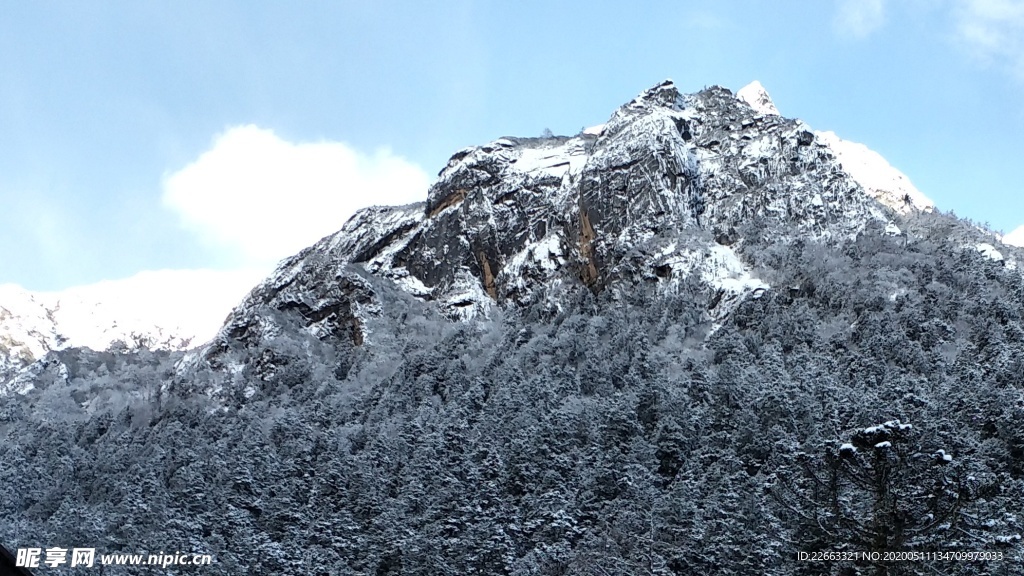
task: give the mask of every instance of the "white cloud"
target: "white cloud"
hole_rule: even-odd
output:
[[[961,0],[956,8],[957,35],[975,57],[987,64],[1005,66],[1020,79],[1024,80],[1024,0]]]
[[[839,0],[838,9],[834,19],[835,29],[841,34],[860,39],[868,36],[882,26],[885,22],[885,0]]]
[[[1002,241],[1004,244],[1016,246],[1020,247],[1024,247],[1024,224],[1002,237]]]
[[[407,204],[425,199],[430,179],[422,169],[383,148],[369,156],[341,142],[292,143],[279,138],[270,130],[247,125],[231,128],[216,137],[212,147],[192,163],[163,178],[163,203],[178,213],[186,226],[198,233],[203,240],[240,258],[239,265],[265,265],[292,254],[339,229],[354,211],[365,206]]]

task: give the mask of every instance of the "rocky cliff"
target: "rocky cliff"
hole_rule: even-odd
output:
[[[607,122],[571,137],[529,138],[505,137],[454,153],[421,204],[400,207],[373,207],[358,212],[341,230],[286,261],[237,308],[216,338],[183,361],[182,374],[201,367],[238,366],[288,325],[344,348],[363,344],[367,330],[361,317],[378,308],[366,275],[389,281],[415,298],[429,302],[453,320],[486,315],[494,306],[513,307],[543,303],[557,309],[560,293],[626,290],[636,282],[652,283],[670,291],[681,278],[696,277],[718,292],[711,316],[720,318],[737,302],[771,287],[742,261],[742,232],[838,241],[851,240],[871,224],[899,234],[898,218],[932,207],[929,201],[880,157],[856,153],[859,146],[779,115],[766,91],[756,83],[735,94],[720,86],[685,95],[666,80],[617,109]]]

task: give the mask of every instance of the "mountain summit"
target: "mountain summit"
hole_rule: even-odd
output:
[[[191,356],[218,366],[243,362],[243,358],[217,359],[229,350],[250,349],[281,329],[285,317],[313,332],[359,342],[364,336],[363,316],[376,307],[373,295],[361,273],[384,279],[416,298],[434,304],[446,317],[466,319],[488,314],[494,306],[523,307],[547,301],[554,308],[565,294],[580,291],[628,290],[635,282],[651,282],[667,291],[684,278],[696,277],[723,293],[714,315],[727,314],[730,304],[770,287],[736,254],[748,234],[775,234],[823,239],[853,238],[872,224],[897,231],[896,218],[931,206],[879,157],[849,151],[861,149],[777,113],[766,91],[756,81],[736,95],[724,88],[712,87],[693,94],[681,94],[671,81],[664,81],[617,109],[605,124],[570,137],[527,138],[507,137],[456,152],[439,174],[424,203],[400,207],[374,207],[358,212],[336,233],[285,262],[237,308],[215,340]],[[878,162],[885,165],[902,188],[875,177]],[[868,158],[867,162],[845,163],[847,157]]]
[[[755,80],[738,91],[736,95],[740,99],[747,103],[752,108],[762,114],[771,115],[780,115],[780,114],[767,91],[759,81]]]
[[[340,231],[283,263],[275,274],[253,291],[229,318],[226,327],[196,354],[207,359],[234,346],[232,334],[273,333],[279,315],[262,313],[266,308],[301,316],[306,327],[336,320],[339,294],[323,292],[348,265],[388,280],[412,296],[433,303],[449,318],[473,318],[498,305],[524,306],[583,288],[596,292],[644,279],[667,286],[693,275],[723,291],[726,304],[715,313],[726,314],[729,303],[768,287],[737,255],[746,228],[795,230],[812,238],[850,238],[874,221],[896,231],[895,217],[933,209],[933,204],[877,153],[828,132],[816,132],[800,121],[781,117],[765,88],[756,80],[735,94],[720,86],[684,95],[667,79],[616,110],[607,122],[571,137],[525,138],[508,136],[454,153],[420,205],[366,208],[351,218]],[[174,350],[201,342],[211,330],[190,328],[195,324],[209,325],[217,320],[172,311],[159,319],[147,319],[168,307],[143,306],[127,312],[122,304],[103,304],[99,288],[61,295],[34,295],[8,286],[4,302],[4,356],[0,368],[6,379],[49,351],[80,345],[102,350],[115,341]],[[153,285],[125,288],[141,303],[161,298]],[[362,323],[354,316],[341,322],[359,335]],[[182,317],[189,317],[190,327],[176,327]]]

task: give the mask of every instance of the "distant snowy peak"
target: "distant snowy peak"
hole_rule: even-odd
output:
[[[179,349],[200,343],[214,335],[231,309],[253,287],[266,276],[266,271],[245,269],[234,271],[196,270],[175,270],[147,271],[123,280],[107,281],[42,295],[51,302],[56,326],[67,338],[68,346],[82,346],[101,351],[117,340],[131,345],[134,341],[152,348]]]
[[[0,382],[50,351],[73,347],[85,347],[104,351],[119,342],[130,348],[144,346],[153,349],[181,350],[199,344],[213,337],[230,311],[266,274],[263,270],[220,271],[204,270],[165,270],[144,272],[130,278],[71,288],[63,291],[34,293],[15,285],[0,285]]]
[[[846,172],[860,184],[872,196],[884,205],[900,213],[907,213],[915,210],[922,211],[930,211],[934,209],[934,202],[922,193],[913,185],[908,177],[888,163],[881,155],[862,144],[844,140],[831,131],[816,131],[817,138],[833,151]]]
[[[1001,242],[1004,244],[1019,247],[1024,247],[1024,225],[1022,225],[1001,238]]]
[[[60,346],[61,342],[53,321],[52,312],[47,306],[47,301],[39,295],[34,294],[12,284],[0,285],[0,381],[8,373],[35,360],[50,350]]]
[[[780,115],[769,94],[759,81],[755,80],[739,90],[735,96],[746,103],[759,113],[765,115]]]

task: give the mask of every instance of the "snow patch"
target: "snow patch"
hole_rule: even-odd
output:
[[[579,138],[573,138],[558,146],[546,146],[535,148],[523,148],[518,159],[514,165],[516,170],[527,173],[539,173],[551,176],[560,177],[568,173],[579,173],[586,162],[587,156],[583,141]]]
[[[398,285],[403,290],[418,298],[425,298],[431,295],[431,289],[426,286],[420,279],[408,273],[407,268],[401,267],[390,270],[392,271],[389,275]]]
[[[708,258],[702,271],[702,279],[714,286],[729,292],[737,294],[760,289],[767,289],[771,287],[759,278],[754,277],[730,247],[719,245],[713,245],[710,250]]]
[[[990,260],[997,262],[1004,262],[1004,257],[993,245],[986,243],[982,243],[975,246],[977,251]]]

